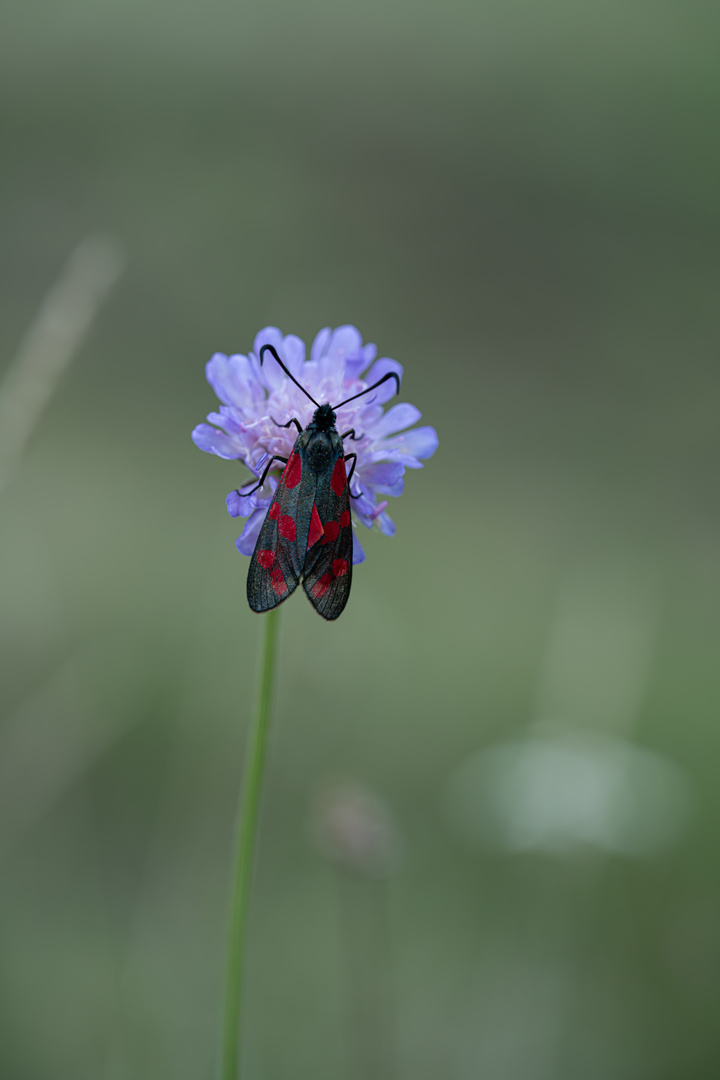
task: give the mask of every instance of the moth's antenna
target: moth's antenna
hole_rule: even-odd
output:
[[[370,392],[378,387],[389,379],[395,379],[396,383],[396,394],[399,393],[400,383],[399,376],[394,372],[390,372],[385,375],[376,383],[348,399],[336,405],[332,406],[333,410],[336,410],[350,402]]]
[[[269,344],[264,344],[260,350],[260,363],[262,366],[263,360],[263,355],[266,351],[270,351],[274,358],[294,384],[312,401],[315,406],[319,408],[320,406],[308,392],[294,377],[280,358],[275,348]]]

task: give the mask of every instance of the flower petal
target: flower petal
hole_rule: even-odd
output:
[[[280,354],[289,369],[298,380],[302,379],[305,357],[305,345],[303,341],[295,335],[287,335],[283,341],[283,350]]]
[[[357,379],[360,375],[372,362],[376,358],[377,352],[377,347],[373,344],[369,343],[346,358],[345,365],[345,384],[350,383]]]
[[[438,447],[439,442],[437,434],[434,428],[428,426],[410,430],[394,436],[384,442],[383,449],[390,448],[395,452],[405,455],[410,455],[420,460],[424,460],[432,456]]]
[[[241,490],[236,490],[229,493],[226,498],[226,506],[229,514],[233,517],[249,517],[257,509],[262,509],[267,510],[267,505],[261,506],[256,494],[244,495]]]
[[[226,498],[226,507],[231,517],[248,517],[257,509],[266,513],[270,505],[277,486],[277,480],[273,477],[269,477],[266,482],[270,489],[270,494],[265,493],[267,488],[257,489],[257,479],[253,479],[238,489],[229,493]]]
[[[260,369],[260,378],[264,386],[271,392],[279,390],[287,377],[280,366],[271,355],[265,355]],[[254,355],[259,361],[261,348],[265,345],[272,345],[282,360],[287,363],[284,355],[283,336],[282,331],[276,327],[266,327],[256,336],[253,347]]]
[[[240,495],[238,490],[232,490],[226,497],[226,507],[230,516],[232,517],[247,516],[241,506],[241,500],[244,507],[244,501]]]
[[[422,414],[416,407],[408,403],[398,403],[385,412],[381,419],[373,425],[371,434],[373,438],[381,438],[403,430],[409,427],[420,419]]]
[[[396,531],[396,527],[394,523],[387,513],[383,511],[378,515],[377,520],[380,530],[385,535],[390,536],[394,536]]]
[[[326,327],[317,334],[311,348],[311,361],[317,363],[327,350],[327,346],[332,334],[331,328]]]
[[[191,436],[196,446],[203,451],[214,454],[225,459],[237,459],[243,457],[244,449],[235,438],[207,424],[199,424],[193,431]]]
[[[335,329],[323,352],[318,355],[318,378],[320,382],[327,379],[333,381],[337,385],[342,385],[345,377],[345,363],[348,356],[354,355],[362,348],[362,338],[355,326],[345,325]]]
[[[242,436],[245,432],[245,427],[238,416],[238,410],[232,407],[222,405],[219,412],[209,413],[206,418],[210,424],[223,429],[229,434]]]
[[[394,485],[402,476],[404,471],[402,466],[392,461],[380,462],[367,466],[363,466],[362,474],[364,479],[369,485],[374,486],[382,484],[387,485]]]
[[[387,485],[377,484],[372,487],[373,494],[388,495],[396,498],[399,497],[403,494],[405,481],[404,477],[400,477],[393,485]]]
[[[355,531],[353,531],[353,556],[352,561],[353,565],[357,565],[365,561],[366,556],[364,551]]]
[[[347,356],[356,354],[362,347],[362,337],[356,327],[349,324],[336,328],[333,332],[325,354],[335,365],[344,364]]]
[[[247,520],[243,531],[240,537],[235,541],[235,545],[238,551],[242,554],[248,556],[252,555],[259,534],[266,515],[266,509],[256,509]]]
[[[404,483],[404,465],[394,461],[380,462],[363,467],[361,477],[363,487],[370,488],[379,493],[392,495],[396,497],[402,494]]]
[[[358,518],[366,527],[370,528],[372,524],[372,515],[375,508],[375,501],[370,499],[364,491],[361,495],[353,500],[353,510]]]
[[[378,381],[389,372],[395,372],[402,381],[403,368],[399,363],[389,358],[383,358],[375,362],[365,377],[365,381],[370,385]],[[391,399],[398,391],[394,380],[389,380],[375,391],[370,397],[371,402],[382,404]]]
[[[239,354],[229,356],[216,352],[206,364],[206,378],[221,402],[225,404],[242,408],[250,407],[264,396],[247,357]]]
[[[246,396],[245,407],[248,408],[248,399],[255,407],[265,401],[265,394],[262,382],[259,377],[259,366],[255,357],[242,354],[232,354],[229,358],[234,370],[236,380],[240,383]]]

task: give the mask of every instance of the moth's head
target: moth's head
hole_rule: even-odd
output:
[[[326,432],[331,430],[335,426],[336,420],[336,415],[329,403],[325,403],[317,408],[313,416],[313,421],[318,431]]]

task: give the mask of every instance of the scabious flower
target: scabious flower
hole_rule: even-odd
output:
[[[288,430],[277,425],[296,417],[304,429],[311,420],[315,407],[290,380],[271,356],[266,354],[262,367],[259,362],[260,348],[266,344],[272,345],[293,375],[317,402],[333,404],[362,391],[391,371],[402,377],[402,366],[388,357],[376,360],[377,348],[371,344],[363,345],[359,331],[350,325],[320,331],[313,343],[309,360],[305,359],[304,341],[270,326],[257,335],[249,355],[215,353],[206,366],[206,376],[222,405],[207,416],[208,423],[196,426],[191,437],[201,450],[244,463],[255,479],[227,495],[227,509],[231,516],[248,518],[236,545],[241,554],[251,555],[278,480],[270,474],[263,489],[247,494],[256,484],[270,456],[289,457],[298,433],[293,425]],[[412,404],[398,403],[383,411],[383,405],[395,394],[395,381],[390,379],[369,396],[350,403],[338,410],[337,429],[341,434],[353,428],[359,440],[351,443],[357,462],[351,485],[351,503],[355,518],[370,529],[376,521],[383,534],[394,536],[395,526],[387,512],[387,498],[402,495],[405,468],[417,469],[435,452],[439,441],[433,427],[411,428],[422,416]],[[365,556],[356,534],[353,536],[353,563],[363,562]]]

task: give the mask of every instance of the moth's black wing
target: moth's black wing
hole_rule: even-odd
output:
[[[257,612],[265,612],[273,609],[290,596],[297,587],[302,573],[315,491],[315,476],[303,462],[301,453],[295,448],[287,463],[262,527],[251,559],[247,582],[247,598],[251,609]]]
[[[315,494],[315,505],[318,521],[313,513],[308,539],[308,547],[303,573],[303,588],[311,603],[319,614],[326,619],[334,621],[342,612],[349,598],[352,576],[352,531],[349,495],[345,462],[341,448],[327,483],[318,483]]]

